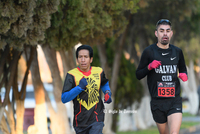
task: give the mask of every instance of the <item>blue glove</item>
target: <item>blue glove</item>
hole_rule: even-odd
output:
[[[106,90],[104,97],[104,103],[108,103],[108,104],[112,102],[111,95],[111,94],[110,90]]]
[[[86,89],[87,84],[88,85],[87,81],[83,76],[82,78],[79,82],[79,85],[77,85],[83,89]]]

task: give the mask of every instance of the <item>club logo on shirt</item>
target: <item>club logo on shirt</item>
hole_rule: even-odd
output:
[[[168,74],[176,73],[177,69],[177,65],[162,65],[157,68],[155,68],[155,72],[157,73]]]
[[[162,81],[172,81],[172,75],[164,75],[165,74],[175,74],[177,71],[177,65],[161,65],[157,68],[155,68],[155,72],[161,74],[163,74],[162,77]]]
[[[82,107],[83,106],[88,110],[89,110],[99,102],[99,92],[98,88],[99,89],[97,84],[96,83],[98,82],[94,81],[96,80],[90,77],[89,77],[87,78],[86,79],[88,83],[87,87],[86,85],[86,90],[84,91],[87,93],[83,95],[86,97],[83,97],[79,95],[77,97],[77,102],[78,100],[80,104],[81,102]]]
[[[97,79],[99,79],[99,75],[100,74],[96,73],[92,75]]]

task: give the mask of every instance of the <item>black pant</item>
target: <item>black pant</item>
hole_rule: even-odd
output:
[[[74,127],[74,128],[76,132],[76,134],[104,134],[102,132],[104,125],[104,123],[102,122],[95,122],[93,123],[87,127],[81,128],[83,127]]]

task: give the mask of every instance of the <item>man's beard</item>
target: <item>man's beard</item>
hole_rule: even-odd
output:
[[[169,38],[166,40],[161,40],[161,44],[163,45],[167,45],[169,42]]]
[[[162,41],[161,43],[162,45],[166,45],[170,42],[168,41]]]

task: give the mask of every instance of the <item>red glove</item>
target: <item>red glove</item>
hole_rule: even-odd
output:
[[[179,73],[179,78],[184,82],[188,80],[187,74],[185,73]]]
[[[111,92],[108,90],[107,90],[104,96],[104,103],[108,103],[108,104],[112,102],[111,96]]]
[[[151,70],[156,68],[161,65],[161,61],[154,60],[148,65],[148,69]]]

